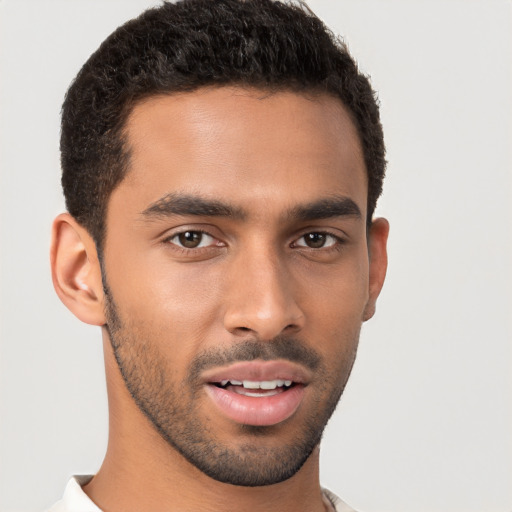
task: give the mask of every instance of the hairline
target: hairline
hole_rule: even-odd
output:
[[[314,101],[321,97],[327,97],[339,102],[344,111],[348,115],[356,134],[359,146],[363,159],[364,170],[366,179],[366,203],[367,215],[366,222],[368,231],[371,224],[373,215],[368,215],[369,197],[369,173],[366,161],[364,146],[359,125],[352,110],[337,93],[320,86],[310,86],[291,83],[285,83],[277,85],[253,84],[234,81],[208,84],[183,89],[149,92],[138,97],[128,99],[124,104],[117,124],[111,132],[111,136],[121,143],[123,164],[119,180],[110,191],[102,209],[101,222],[99,233],[99,239],[91,230],[87,230],[94,240],[99,255],[103,252],[107,233],[107,213],[112,194],[127,177],[130,172],[132,149],[129,138],[128,124],[136,108],[145,103],[160,98],[192,94],[202,91],[225,89],[238,89],[248,91],[265,93],[260,99],[264,99],[280,93],[291,93],[299,95],[310,101]]]

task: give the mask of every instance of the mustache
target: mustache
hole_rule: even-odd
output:
[[[217,367],[239,362],[252,361],[259,359],[264,361],[282,359],[300,364],[313,371],[318,370],[321,366],[321,358],[315,350],[305,345],[303,341],[295,338],[285,337],[277,337],[269,341],[263,341],[255,339],[251,339],[237,342],[231,347],[222,349],[210,349],[196,356],[192,362],[190,367],[188,381],[193,382],[200,378],[201,373],[207,370]]]

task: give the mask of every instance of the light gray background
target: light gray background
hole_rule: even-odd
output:
[[[322,482],[359,510],[369,512],[510,512],[512,508],[512,301],[512,201],[511,2],[503,0],[312,0],[309,5],[337,32],[343,34],[364,71],[369,72],[381,98],[389,164],[385,193],[377,211],[391,220],[390,268],[376,317],[364,327],[358,360],[343,400],[325,435],[322,453]],[[147,1],[0,0],[1,279],[0,422],[0,511],[41,510],[59,498],[70,474],[97,471],[106,445],[107,413],[99,329],[81,325],[59,302],[51,286],[48,258],[51,218],[64,209],[59,186],[59,110],[67,86],[87,57],[114,28],[152,3]]]

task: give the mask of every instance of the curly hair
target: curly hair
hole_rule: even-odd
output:
[[[273,0],[183,0],[176,3],[164,2],[161,6],[150,9],[116,29],[88,59],[67,91],[62,110],[61,144],[62,183],[68,211],[91,235],[100,249],[103,244],[107,204],[111,193],[123,179],[129,167],[129,152],[123,131],[128,116],[137,102],[151,95],[190,91],[206,86],[236,85],[260,88],[272,92],[284,90],[324,93],[338,97],[350,113],[360,136],[368,178],[367,219],[371,221],[377,200],[381,193],[385,169],[385,149],[377,99],[368,78],[361,73],[342,40],[335,37],[304,3],[289,3]]]

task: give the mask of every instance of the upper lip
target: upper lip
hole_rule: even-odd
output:
[[[205,371],[202,376],[202,380],[206,383],[218,383],[226,380],[249,381],[256,381],[289,380],[295,383],[306,384],[310,381],[310,372],[300,365],[289,361],[281,360],[264,361],[262,360],[249,361],[239,362]]]

